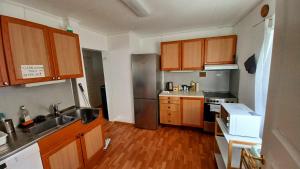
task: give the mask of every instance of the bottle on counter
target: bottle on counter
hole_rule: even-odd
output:
[[[20,109],[20,115],[21,113],[20,122],[23,127],[24,125],[24,127],[29,125],[33,123],[33,120],[31,119],[29,111],[27,110],[25,106],[21,106]]]
[[[196,90],[196,83],[193,81],[190,82],[191,89],[190,87],[190,91],[195,92]]]

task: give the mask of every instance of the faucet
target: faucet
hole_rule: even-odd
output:
[[[51,114],[52,114],[56,117],[58,117],[60,114],[59,107],[58,109],[59,104],[60,104],[62,103],[57,103],[55,104],[51,104],[49,108]]]

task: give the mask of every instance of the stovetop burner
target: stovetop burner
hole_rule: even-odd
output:
[[[204,92],[205,102],[206,103],[218,104],[225,103],[237,103],[238,101],[236,97],[229,92]]]
[[[204,92],[204,97],[209,98],[236,98],[235,96],[228,92]]]

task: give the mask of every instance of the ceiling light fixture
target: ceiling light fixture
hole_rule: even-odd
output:
[[[147,7],[143,1],[139,0],[121,0],[136,16],[141,17],[145,17],[150,15],[150,11]]]

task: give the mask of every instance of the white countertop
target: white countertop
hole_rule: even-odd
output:
[[[245,105],[240,103],[223,103],[221,104],[224,108],[229,114],[244,115],[250,115],[248,114],[258,115],[254,113],[254,111]]]
[[[196,92],[185,92],[181,91],[177,92],[171,91],[172,92],[166,91],[164,91],[160,93],[159,96],[177,97],[193,97],[200,98],[204,98],[204,96],[202,91]]]

